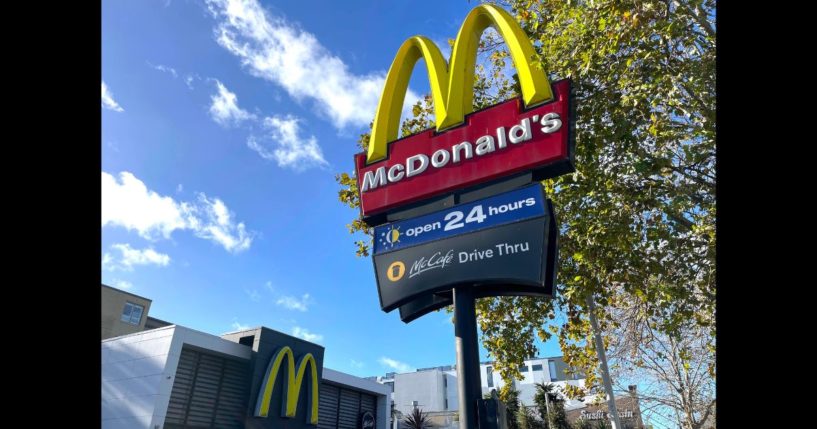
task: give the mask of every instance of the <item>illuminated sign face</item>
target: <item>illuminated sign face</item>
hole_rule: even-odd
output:
[[[469,13],[462,25],[453,48],[450,64],[443,59],[438,46],[423,36],[411,37],[400,47],[388,73],[373,125],[368,152],[355,155],[356,172],[361,198],[361,214],[371,226],[384,222],[382,214],[433,197],[526,171],[535,171],[534,181],[572,171],[572,122],[570,81],[565,80],[551,84],[543,71],[533,67],[529,62],[535,53],[526,35],[510,15],[502,9],[492,5],[480,5]],[[522,96],[473,113],[475,59],[480,35],[490,25],[506,42],[518,73]],[[426,61],[435,111],[436,128],[397,140],[400,116],[408,82],[415,64],[421,58]],[[387,237],[390,244],[404,232],[398,231]]]
[[[306,378],[309,402],[307,406],[308,414],[305,420],[312,425],[317,425],[318,421],[319,387],[320,383],[316,361],[311,353],[304,354],[299,360],[296,366],[292,349],[285,345],[271,358],[266,371],[256,403],[255,417],[268,417],[276,379],[281,370],[284,369],[287,377],[283,384],[284,390],[281,402],[281,415],[288,418],[295,418],[301,389]],[[286,360],[286,366],[282,365]]]
[[[545,199],[542,187],[538,183],[483,199],[375,228],[375,235],[398,228],[404,232],[399,243],[375,245],[373,255],[381,309],[388,312],[400,307],[403,322],[410,321],[451,301],[445,296],[434,296],[447,291],[459,284],[474,284],[475,296],[490,296],[504,294],[546,296],[552,295],[557,246],[556,223],[551,203]]]

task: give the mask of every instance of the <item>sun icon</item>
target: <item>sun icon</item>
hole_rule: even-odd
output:
[[[389,247],[393,246],[400,241],[400,235],[399,227],[392,226],[391,229],[381,233],[380,243],[384,246]]]

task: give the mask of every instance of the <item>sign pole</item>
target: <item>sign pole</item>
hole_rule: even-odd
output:
[[[593,331],[596,349],[600,363],[603,381],[608,398],[608,410],[611,416],[612,429],[622,429],[618,414],[606,357],[604,346],[595,314],[595,307],[592,296],[587,299],[590,321]]]
[[[478,429],[477,412],[477,402],[481,397],[481,391],[479,357],[474,293],[469,286],[453,288],[457,375],[459,414],[459,429]]]

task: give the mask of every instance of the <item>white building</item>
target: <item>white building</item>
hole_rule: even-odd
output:
[[[519,370],[522,375],[521,379],[514,380],[514,386],[519,392],[520,404],[527,406],[535,405],[533,399],[536,392],[535,383],[550,383],[556,386],[558,391],[568,384],[584,387],[584,379],[567,374],[567,366],[561,357],[551,357],[549,358],[537,358],[526,360]],[[505,384],[497,371],[494,371],[493,362],[481,363],[481,382],[483,394],[487,394],[493,389],[500,390]],[[583,402],[566,399],[565,408],[570,409],[583,406]]]
[[[388,373],[384,376],[373,378],[391,389],[391,398],[397,420],[417,407],[428,413],[436,425],[441,428],[456,427],[456,413],[458,409],[457,382],[456,366],[442,366],[431,368],[425,368],[407,373]],[[551,383],[562,389],[568,384],[584,387],[584,380],[567,374],[567,367],[561,357],[528,359],[520,368],[521,378],[513,382],[515,387],[520,393],[520,404],[527,406],[535,405],[533,399],[536,392],[535,383]],[[487,395],[494,389],[498,390],[505,385],[498,372],[494,371],[494,362],[483,362],[480,367],[481,383],[483,395]],[[584,406],[582,402],[565,398],[565,409],[572,409]]]
[[[388,388],[380,384],[323,367],[324,347],[263,327],[239,331],[217,336],[176,325],[101,340],[101,427],[105,429],[178,429],[192,427],[251,429],[302,428],[333,429],[364,426],[366,420],[373,429],[386,429],[389,424],[390,401]],[[271,371],[273,361],[279,361],[282,368],[293,364],[298,359],[298,368],[311,369],[317,374],[312,376],[308,371],[300,383],[285,383],[284,379],[292,370]],[[283,409],[285,390],[296,394],[294,416],[284,415]],[[317,425],[309,423],[313,403],[317,408]],[[309,394],[317,388],[317,405]],[[270,379],[274,383],[265,394],[265,387]],[[256,415],[260,408],[267,415]]]

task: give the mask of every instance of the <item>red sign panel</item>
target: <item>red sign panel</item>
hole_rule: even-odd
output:
[[[361,208],[364,219],[443,194],[531,170],[536,170],[535,181],[572,171],[572,129],[570,80],[563,80],[552,84],[555,100],[524,111],[520,97],[466,116],[464,125],[438,133],[432,129],[389,143],[387,158],[366,165],[366,152],[355,155],[356,171],[361,198]]]

